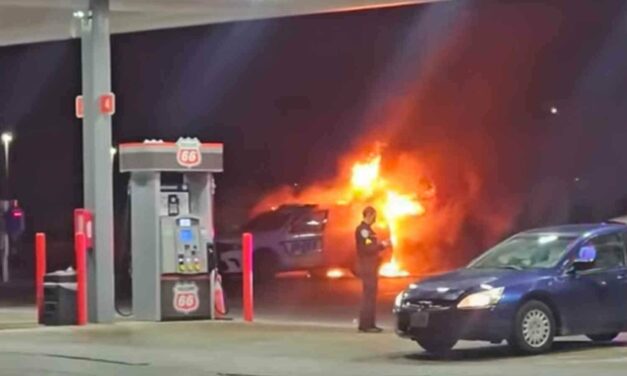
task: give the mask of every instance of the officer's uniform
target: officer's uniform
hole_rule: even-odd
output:
[[[360,276],[362,280],[363,290],[362,302],[359,320],[359,329],[369,329],[376,327],[376,306],[378,283],[378,272],[380,261],[380,253],[385,247],[378,242],[376,234],[368,223],[362,222],[356,229],[355,233],[357,252],[359,262]]]

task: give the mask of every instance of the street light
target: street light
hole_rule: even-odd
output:
[[[4,132],[1,136],[1,140],[3,144],[4,148],[5,156],[5,169],[7,178],[8,180],[9,174],[9,157],[10,145],[13,140],[13,136],[12,133],[8,132]]]

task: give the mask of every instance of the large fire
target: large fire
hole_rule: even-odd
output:
[[[370,203],[380,211],[384,223],[389,229],[390,241],[395,249],[401,246],[398,240],[400,229],[399,223],[406,217],[423,215],[426,209],[418,200],[415,195],[400,193],[380,175],[381,167],[381,153],[376,153],[365,161],[356,162],[352,167],[351,186],[353,196]],[[399,277],[408,276],[409,272],[403,269],[397,258],[392,255],[391,259],[380,267],[380,275],[386,277]]]
[[[361,219],[362,211],[366,206],[373,206],[379,213],[375,228],[381,240],[388,240],[392,245],[391,249],[385,252],[384,262],[380,269],[380,275],[384,277],[400,277],[409,276],[409,268],[421,272],[433,266],[425,249],[420,242],[427,227],[422,218],[435,205],[435,187],[425,175],[426,169],[415,159],[407,160],[399,157],[398,153],[390,153],[391,160],[386,159],[381,147],[378,144],[374,152],[358,156],[342,163],[340,176],[332,181],[323,182],[307,187],[297,193],[288,188],[280,189],[268,195],[253,208],[253,213],[259,213],[279,205],[294,203],[313,203],[329,210],[330,219],[325,231],[325,247],[329,249],[327,256],[331,258],[338,256],[339,260],[328,260],[333,265],[347,267],[345,255],[354,252],[354,229]],[[327,271],[327,278],[341,278],[347,275],[346,270],[335,268]],[[411,260],[412,264],[403,264]],[[417,259],[422,260],[418,265]]]

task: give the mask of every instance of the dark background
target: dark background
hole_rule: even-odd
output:
[[[112,73],[118,108],[113,122],[115,143],[155,138],[174,140],[180,136],[196,136],[203,140],[225,142],[225,172],[217,177],[218,232],[239,224],[256,201],[277,186],[296,183],[306,185],[336,176],[338,159],[364,143],[378,138],[387,142],[389,151],[413,153],[433,161],[433,177],[443,201],[467,194],[466,172],[481,183],[464,218],[461,237],[479,239],[462,252],[466,259],[493,240],[481,220],[497,210],[508,224],[498,231],[497,237],[522,228],[550,224],[601,220],[627,211],[627,139],[625,95],[627,88],[627,9],[624,1],[557,0],[553,1],[486,1],[480,0],[359,12],[277,19],[121,35],[112,37]],[[28,213],[27,241],[35,231],[46,231],[51,239],[70,241],[72,210],[82,203],[81,122],[74,118],[73,99],[80,91],[80,54],[78,40],[1,48],[0,53],[0,128],[14,132],[11,154],[11,191]],[[125,207],[125,178],[116,174],[116,208],[119,218]]]

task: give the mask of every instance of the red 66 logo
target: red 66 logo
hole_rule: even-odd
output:
[[[199,305],[198,286],[193,282],[191,283],[176,283],[173,288],[173,306],[174,310],[180,313],[188,314],[194,312],[199,309]]]
[[[177,152],[176,156],[178,164],[184,167],[188,167],[189,168],[199,166],[202,160],[202,156],[200,148],[201,146],[200,142],[196,139],[189,139],[180,138],[177,143]]]

